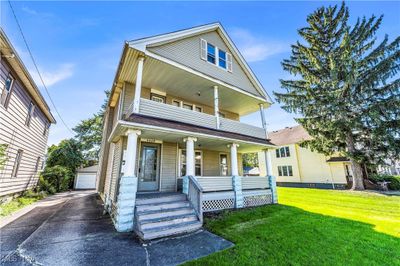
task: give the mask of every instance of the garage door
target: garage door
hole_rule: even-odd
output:
[[[96,174],[94,173],[78,173],[77,178],[75,189],[95,189],[96,187]]]

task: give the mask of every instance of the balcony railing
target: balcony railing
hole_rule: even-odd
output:
[[[145,115],[165,119],[186,123],[209,128],[213,129],[217,129],[216,118],[215,116],[204,113],[186,109],[167,104],[161,103],[156,102],[148,99],[141,98],[140,102],[139,113]],[[220,130],[246,135],[259,138],[265,138],[265,133],[264,129],[243,123],[236,121],[224,118],[220,118]],[[130,107],[129,110],[133,110]]]

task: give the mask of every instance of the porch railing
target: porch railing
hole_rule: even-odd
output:
[[[189,201],[194,209],[201,223],[203,222],[203,217],[202,198],[203,190],[199,183],[197,181],[193,176],[188,176],[188,192],[187,196]]]
[[[228,209],[256,206],[273,203],[276,203],[276,189],[274,185],[274,178],[271,176],[248,176],[244,177],[236,176],[232,177],[230,176],[200,177],[186,176],[183,182],[183,191],[187,196],[202,222],[203,212],[207,212]]]
[[[217,129],[216,116],[204,113],[186,109],[163,103],[156,102],[145,98],[141,98],[140,101],[139,113],[144,115],[186,123],[213,129]],[[237,121],[220,117],[220,130],[246,135],[259,138],[265,138],[265,132],[263,128],[250,125]],[[129,115],[132,108],[132,103],[126,114]]]

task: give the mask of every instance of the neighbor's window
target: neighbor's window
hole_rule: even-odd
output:
[[[22,158],[23,150],[19,149],[17,152],[15,160],[13,169],[12,173],[12,177],[16,177],[18,173],[19,168],[21,159]]]
[[[290,157],[290,150],[288,146],[286,147],[282,147],[278,149],[276,149],[276,156],[277,158],[286,157]]]
[[[201,176],[202,172],[202,152],[200,151],[195,151],[195,176]],[[186,150],[181,150],[181,156],[180,160],[181,164],[180,170],[181,168],[181,176],[185,176],[186,174]]]
[[[209,43],[207,43],[207,61],[213,64],[217,63],[216,62],[215,46]]]
[[[46,121],[44,127],[43,135],[45,136],[48,132],[50,127],[50,123]]]
[[[29,105],[28,110],[26,121],[25,125],[26,124],[29,128],[31,120],[32,119],[35,107],[35,106],[32,101]]]
[[[278,175],[281,176],[293,176],[293,173],[292,166],[278,166]]]
[[[4,105],[2,106],[7,107],[11,94],[14,82],[14,78],[9,74],[5,82],[5,86],[1,96],[1,105]]]
[[[37,156],[37,159],[34,172],[36,173],[38,171],[41,160],[41,159],[40,155],[38,158]]]

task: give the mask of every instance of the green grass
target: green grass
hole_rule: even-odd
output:
[[[9,215],[18,210],[39,200],[43,198],[43,195],[39,194],[33,196],[30,192],[28,196],[21,196],[14,199],[9,202],[1,204],[0,205],[0,217],[3,217]]]
[[[280,204],[265,206],[237,211],[227,211],[216,217],[206,219],[205,226],[211,231],[235,243],[235,247],[189,263],[193,265],[339,265],[400,265],[400,196],[386,196],[374,193],[290,188],[278,188],[278,195]]]

